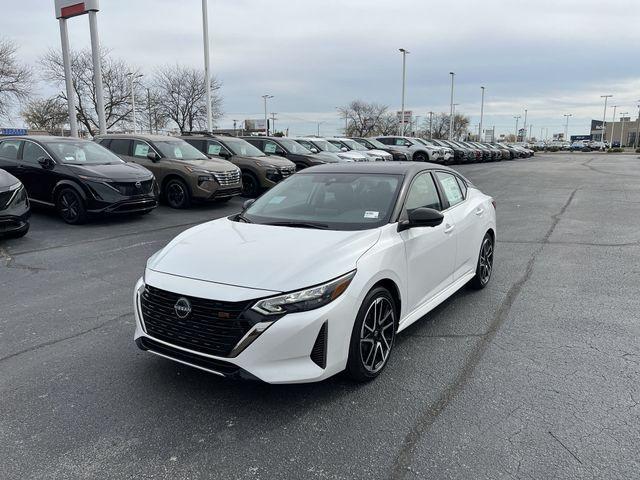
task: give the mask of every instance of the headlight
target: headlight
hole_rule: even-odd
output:
[[[306,311],[316,309],[328,304],[340,296],[346,290],[354,276],[356,272],[355,270],[347,274],[324,284],[309,288],[258,301],[251,309],[265,315],[274,315]]]
[[[193,167],[189,166],[186,166],[185,169],[191,173],[205,174],[209,174],[212,173],[207,170],[200,168]]]
[[[261,167],[268,168],[278,168],[275,166],[274,165],[259,161],[256,161],[256,165]]]
[[[102,183],[110,182],[112,180],[107,178],[101,177],[96,177],[92,176],[78,175],[78,177],[82,179],[87,181],[91,181],[95,182]]]

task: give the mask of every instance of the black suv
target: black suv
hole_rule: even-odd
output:
[[[30,205],[23,185],[18,179],[4,170],[0,169],[0,237],[4,236],[13,237],[22,237],[28,232],[29,228]]]
[[[126,163],[102,146],[87,140],[49,136],[31,136],[27,137],[7,137],[0,140],[0,167],[18,178],[25,186],[29,199],[36,204],[54,206],[64,221],[71,224],[80,224],[86,221],[90,214],[147,213],[157,207],[157,187],[153,175],[143,167]]]
[[[245,140],[255,146],[267,155],[274,155],[286,158],[295,164],[297,171],[309,167],[326,163],[323,159],[292,139],[279,137],[250,136],[248,137],[241,137]]]

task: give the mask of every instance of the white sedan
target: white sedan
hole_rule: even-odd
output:
[[[390,360],[396,334],[418,320],[466,284],[483,289],[491,278],[496,231],[495,202],[454,170],[425,162],[325,164],[301,171],[271,189],[236,215],[208,222],[185,231],[149,259],[144,274],[134,289],[136,342],[141,349],[221,376],[257,379],[272,383],[318,382],[344,370],[357,381],[375,378]]]

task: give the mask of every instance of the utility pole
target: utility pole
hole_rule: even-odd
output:
[[[634,141],[634,149],[637,149],[639,144],[640,144],[639,138],[638,138],[640,134],[640,100],[638,100],[639,104],[638,105],[638,115],[637,120],[636,133]]]
[[[453,131],[454,133],[455,115],[455,107],[459,105],[460,104],[455,103],[453,104],[452,105],[452,114],[450,124],[450,133],[451,137],[450,140],[452,139]]]
[[[602,124],[602,130],[601,141],[605,143],[605,124],[606,118],[607,102],[608,98],[612,97],[614,95],[608,94],[610,95],[601,95],[601,98],[604,98],[604,108]]]
[[[479,141],[482,142],[482,135],[483,117],[484,99],[485,91],[485,87],[481,85],[481,110],[480,114],[479,131]]]
[[[204,51],[205,86],[206,90],[206,98],[207,132],[212,133],[212,116],[211,93],[210,59],[209,50],[208,12],[208,7],[207,9],[208,0],[202,0],[203,37]]]
[[[570,116],[571,118],[572,114],[564,114],[565,118],[566,118],[565,131],[565,141],[568,141],[568,132],[569,118]]]
[[[433,134],[432,128],[432,124],[433,116],[434,112],[430,111],[429,114],[429,139],[432,139],[433,137],[432,132]]]
[[[278,114],[275,112],[271,112],[272,123],[271,125],[272,131],[275,135],[276,131],[275,124],[276,119],[275,115]]]
[[[67,22],[67,18],[60,18],[59,21],[62,49],[62,54],[66,91],[70,131],[70,137],[78,137],[78,131],[75,100],[75,91],[74,93],[71,74],[70,51],[68,35]]]
[[[401,105],[401,116],[399,128],[399,135],[404,137],[405,131],[405,95],[405,91],[406,69],[406,55],[410,53],[409,51],[403,48],[398,49],[402,55],[402,82]],[[345,136],[346,134],[346,128],[345,130]]]
[[[625,116],[628,115],[628,112],[625,112],[620,114],[621,116],[621,134],[620,147],[623,148],[624,148],[624,130]]]
[[[532,130],[533,126],[531,123],[529,126],[529,140],[531,140],[532,136]]]
[[[264,101],[264,120],[265,124],[264,131],[265,136],[269,135],[268,121],[267,106],[267,100],[275,97],[272,95],[266,94],[262,96],[262,97]]]
[[[540,140],[542,141],[544,137],[543,134],[544,127],[541,127],[540,132]]]
[[[132,108],[132,112],[133,134],[137,133],[136,111],[135,100],[135,81],[144,75],[139,74],[135,74],[131,72],[126,74],[130,79],[131,102]]]
[[[527,115],[528,111],[526,108],[524,111],[524,122],[523,126],[524,134],[523,142],[526,142],[527,128]]]
[[[149,125],[149,134],[153,134],[153,126],[151,108],[151,102],[150,89],[146,87],[147,93],[147,105],[148,109]]]
[[[515,128],[515,139],[514,143],[517,143],[518,139],[518,126],[519,120],[521,117],[521,115],[518,115],[513,117],[516,121]]]
[[[611,144],[613,144],[615,128],[615,122],[617,105],[614,105],[613,108],[612,126],[612,130],[610,140],[610,144],[612,148],[613,145]]]
[[[449,140],[452,140],[453,134],[454,111],[454,81],[455,73],[450,71],[451,81],[450,104],[450,111],[449,134]]]
[[[234,136],[237,136],[236,132],[237,126],[237,121],[235,118],[233,121],[233,132]]]

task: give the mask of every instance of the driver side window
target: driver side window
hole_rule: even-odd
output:
[[[425,172],[418,175],[414,180],[407,195],[405,203],[405,214],[417,208],[423,207],[430,208],[440,211],[442,210],[440,199],[433,179],[429,172]]]
[[[22,160],[27,163],[35,165],[38,164],[38,159],[43,157],[46,158],[50,158],[50,156],[38,145],[30,141],[25,141],[25,142],[22,154]]]

